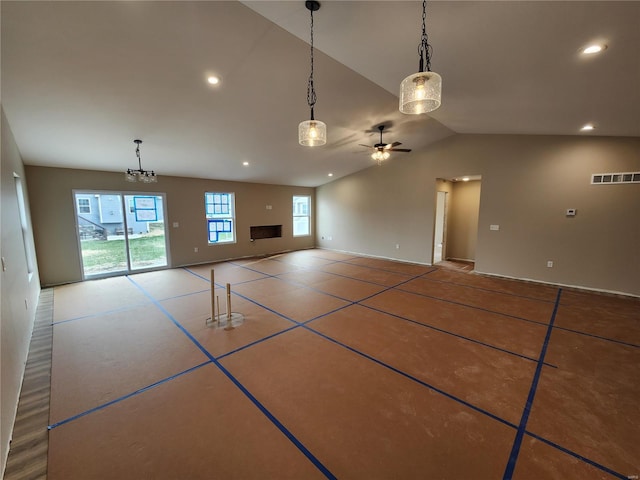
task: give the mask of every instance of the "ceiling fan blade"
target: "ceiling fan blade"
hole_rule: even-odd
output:
[[[367,148],[373,149],[376,147],[369,146],[371,145],[357,144],[360,146]]]
[[[393,149],[389,149],[389,151],[400,152],[410,152],[413,150],[409,149],[399,149],[391,148]]]

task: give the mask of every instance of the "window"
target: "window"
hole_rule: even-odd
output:
[[[91,214],[91,212],[90,199],[86,198],[78,198],[77,200],[78,212],[80,214]]]
[[[205,214],[207,221],[208,244],[214,244],[229,243],[235,241],[235,220],[234,193],[229,193],[206,192],[205,195]]]
[[[311,200],[310,196],[293,196],[293,236],[307,236],[311,234],[310,223],[310,204]]]
[[[30,281],[32,277],[34,269],[34,260],[31,248],[30,249],[29,239],[32,234],[28,223],[26,205],[26,196],[20,176],[14,173],[14,181],[16,190],[22,235],[24,249],[27,269],[28,276]],[[4,264],[4,257],[3,259],[3,266]]]

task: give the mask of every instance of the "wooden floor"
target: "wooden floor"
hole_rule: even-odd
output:
[[[25,480],[46,479],[47,468],[48,432],[50,393],[53,308],[53,289],[42,289],[40,296],[25,372],[9,454],[4,476],[4,480]]]
[[[308,250],[264,258],[153,272],[55,287],[54,296],[51,398],[47,426],[31,428],[44,440],[49,429],[48,465],[40,448],[41,462],[13,458],[23,443],[16,426],[6,478],[43,478],[45,465],[49,479],[291,479],[333,478],[356,479],[629,479],[639,474],[640,374],[640,301],[475,275],[449,265],[426,267],[319,250]],[[242,314],[243,322],[231,330],[224,329],[226,283],[231,284],[232,311]],[[221,301],[222,325],[211,324],[210,269],[215,268],[216,295]],[[8,476],[21,469],[34,471],[22,476]]]

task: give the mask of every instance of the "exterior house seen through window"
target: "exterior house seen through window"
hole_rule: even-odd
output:
[[[307,236],[311,234],[311,225],[310,221],[311,211],[311,196],[293,196],[293,236]]]
[[[235,242],[235,212],[234,193],[205,192],[205,214],[207,222],[208,243],[213,244],[230,243]]]

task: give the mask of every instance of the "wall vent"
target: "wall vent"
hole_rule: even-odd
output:
[[[624,172],[622,173],[603,173],[593,174],[591,178],[591,184],[612,184],[635,183],[640,183],[640,172]]]

